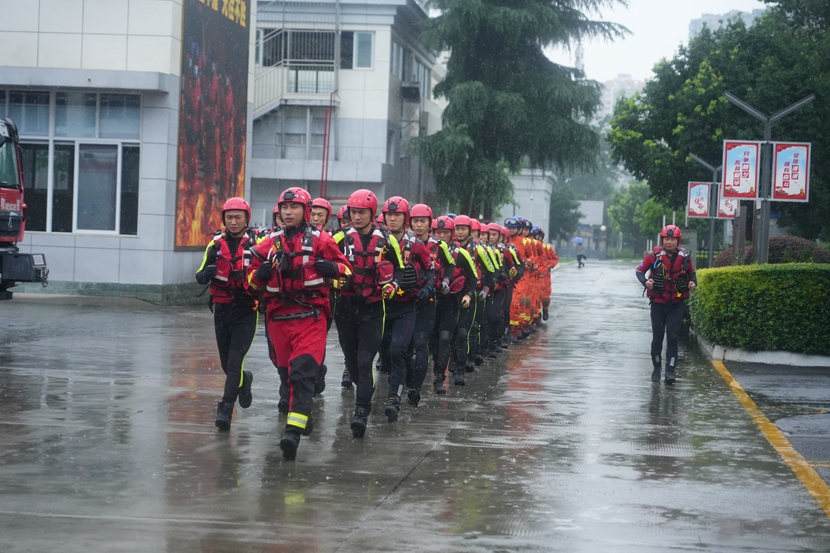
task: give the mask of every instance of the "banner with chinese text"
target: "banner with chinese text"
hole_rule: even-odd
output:
[[[784,201],[808,202],[809,196],[810,143],[792,143],[774,142],[773,147],[773,185],[772,200]]]
[[[720,184],[718,188],[718,206],[716,216],[719,219],[734,219],[739,207],[739,200],[732,198],[723,198],[723,184]]]
[[[710,217],[710,183],[704,182],[689,182],[687,201],[687,217],[698,218],[706,218]]]
[[[734,141],[724,140],[723,180],[724,188],[723,198],[754,199],[758,197],[760,146],[760,142],[742,141]]]
[[[244,194],[246,150],[250,0],[184,0],[184,12],[176,210],[175,248],[179,250],[202,249],[216,230],[222,227],[220,209],[226,199]]]

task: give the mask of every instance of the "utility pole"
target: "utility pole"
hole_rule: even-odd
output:
[[[724,96],[730,102],[764,123],[764,139],[761,160],[761,181],[758,200],[761,204],[754,248],[756,253],[755,257],[758,264],[768,263],[768,252],[770,205],[772,194],[772,169],[773,155],[771,138],[772,124],[776,121],[805,106],[814,101],[816,97],[812,94],[771,116],[766,115],[744,101],[729,92],[725,92]]]
[[[709,208],[710,220],[708,252],[708,267],[713,268],[713,259],[715,220],[718,208],[717,204],[718,190],[717,191],[718,182],[717,178],[718,172],[722,171],[723,166],[716,167],[708,163],[698,156],[690,152],[690,157],[695,161],[708,169],[712,172],[712,180],[710,183],[710,191],[709,196],[710,204]]]

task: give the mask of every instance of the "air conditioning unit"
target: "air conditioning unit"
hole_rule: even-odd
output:
[[[421,96],[420,93],[420,83],[416,82],[404,82],[401,86],[401,94],[403,99],[409,101],[419,101]]]

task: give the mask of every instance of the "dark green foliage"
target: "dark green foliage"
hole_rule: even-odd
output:
[[[720,252],[713,261],[714,268],[730,266],[734,264],[734,247],[728,247]],[[744,257],[749,256],[752,250],[752,246],[746,246],[744,249]]]
[[[768,263],[775,264],[800,263],[830,263],[830,252],[813,241],[799,237],[787,235],[770,237],[769,244],[769,256]],[[728,248],[719,254],[714,262],[714,267],[722,267],[732,265],[733,248]],[[741,263],[745,265],[754,263],[754,248],[750,247],[745,248]]]
[[[809,142],[813,143],[810,201],[806,204],[777,202],[774,209],[782,213],[781,224],[808,238],[830,235],[830,143],[826,139],[826,123],[830,118],[830,33],[826,33],[828,1],[785,0],[748,29],[740,19],[717,31],[704,30],[686,46],[680,48],[674,58],[657,64],[642,93],[618,101],[608,136],[614,155],[635,177],[649,183],[653,195],[678,209],[685,205],[688,180],[711,180],[711,172],[694,162],[688,154],[693,153],[715,165],[721,165],[723,139],[763,139],[763,124],[728,102],[722,94],[729,91],[768,115],[772,115],[814,92],[818,98],[815,102],[776,122],[773,128],[773,140]]]
[[[779,350],[812,354],[830,355],[830,264],[789,264],[785,265],[738,266],[698,270],[698,289],[691,295],[690,306],[694,328],[706,341],[728,347],[736,347],[751,351],[772,351]]]
[[[433,7],[440,11],[440,15],[427,21],[422,37],[425,43],[436,51],[450,50],[447,77],[435,88],[435,95],[447,97],[449,104],[443,115],[443,129],[436,134],[412,140],[412,150],[420,155],[435,178],[439,198],[461,212],[491,217],[494,210],[512,198],[512,187],[507,172],[518,172],[526,161],[533,168],[592,168],[598,149],[598,136],[590,127],[580,121],[592,116],[600,102],[600,84],[582,79],[579,71],[553,63],[542,54],[545,47],[570,44],[578,39],[597,36],[609,39],[620,36],[626,31],[617,25],[588,19],[583,12],[625,1],[618,0],[434,0]]]
[[[558,185],[554,185],[551,195],[550,202],[550,226],[547,234],[550,240],[562,239],[566,239],[573,235],[577,230],[579,225],[579,221],[583,214],[578,211],[579,206],[579,202],[571,188],[567,186]]]

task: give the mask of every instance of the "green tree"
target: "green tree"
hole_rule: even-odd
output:
[[[551,240],[562,239],[566,239],[575,234],[579,226],[579,221],[583,214],[578,211],[579,203],[572,189],[568,186],[558,185],[554,185],[552,191],[550,201],[550,218],[549,229],[547,235]]]
[[[543,53],[544,48],[571,44],[583,38],[598,37],[610,40],[623,35],[627,30],[615,24],[589,19],[585,14],[626,0],[434,0],[433,5],[441,14],[427,21],[422,38],[427,45],[437,51],[450,50],[446,76],[435,90],[435,95],[447,97],[449,104],[443,115],[443,128],[438,133],[411,141],[413,151],[421,156],[435,178],[439,198],[464,213],[482,213],[488,219],[496,208],[513,198],[509,172],[518,172],[525,159],[531,167],[568,169],[592,167],[598,148],[598,136],[584,121],[592,116],[600,102],[600,84],[582,79],[581,71],[553,63]]]
[[[830,143],[824,140],[826,121],[830,119],[830,35],[827,31],[827,3],[808,0],[783,1],[748,30],[739,19],[714,32],[705,29],[671,60],[658,63],[643,92],[617,102],[608,137],[614,156],[637,178],[648,182],[653,195],[671,207],[680,208],[685,204],[687,182],[691,180],[709,180],[712,174],[688,157],[691,152],[719,166],[722,155],[722,143],[725,138],[763,139],[763,124],[727,102],[722,93],[729,91],[770,115],[811,93],[816,93],[818,101],[775,123],[772,139],[813,142],[810,202],[806,204],[776,203],[773,209],[783,213],[782,222],[806,237],[830,236]]]
[[[638,209],[641,213],[642,207],[650,198],[650,193],[648,185],[641,183],[633,183],[625,189],[616,191],[613,196],[607,211],[612,230],[612,236],[622,232],[626,243],[641,246],[645,239],[640,226],[641,214],[638,215]]]

